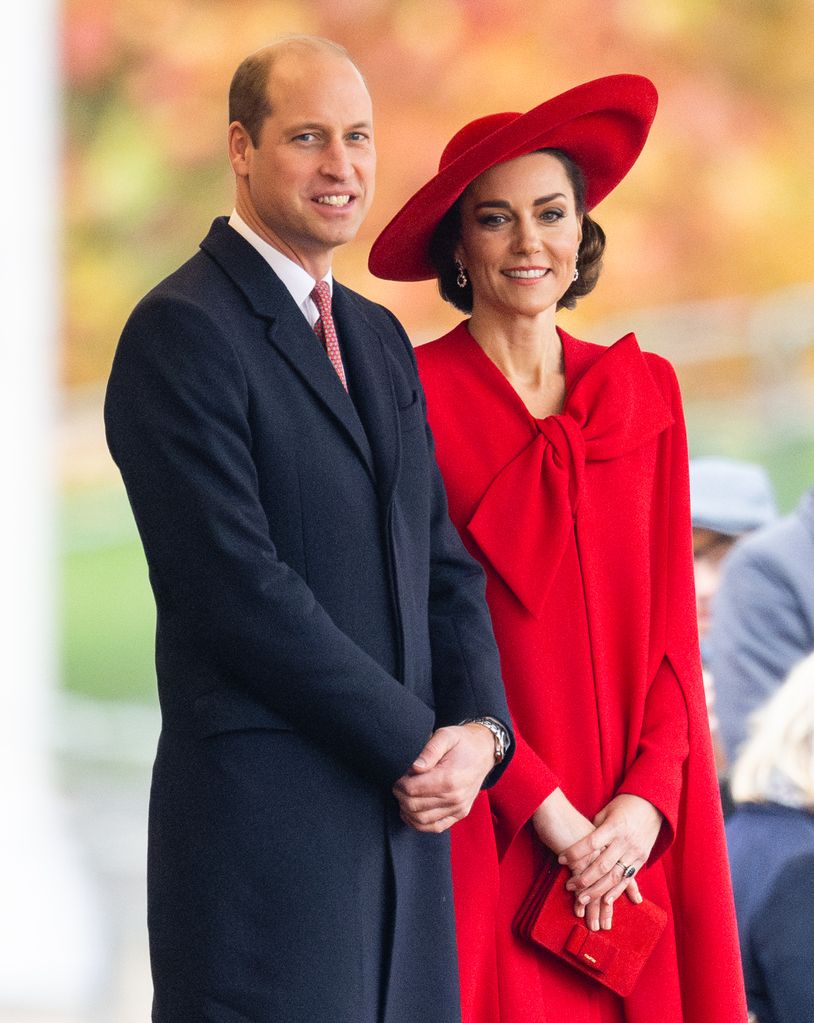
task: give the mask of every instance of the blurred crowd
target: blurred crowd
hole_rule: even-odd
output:
[[[789,516],[779,517],[770,479],[761,465],[721,458],[692,459],[690,477],[697,612],[707,700],[726,825],[742,957],[751,1019],[764,1023],[803,1023],[814,1019],[814,973],[809,966],[809,950],[814,942],[814,486],[807,491]]]

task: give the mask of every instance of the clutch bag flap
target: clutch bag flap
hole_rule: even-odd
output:
[[[537,876],[515,918],[515,930],[521,936],[572,965],[576,969],[624,997],[632,991],[644,965],[666,926],[667,913],[648,899],[636,905],[624,895],[615,902],[611,930],[592,931],[574,913],[574,894],[564,889],[571,872],[551,858]]]

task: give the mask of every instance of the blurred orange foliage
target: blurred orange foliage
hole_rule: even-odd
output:
[[[417,342],[436,335],[459,318],[439,300],[434,286],[378,282],[366,272],[367,251],[374,237],[405,200],[433,173],[446,140],[466,121],[496,110],[523,110],[581,81],[624,70],[650,76],[662,97],[651,139],[631,175],[596,213],[610,237],[606,268],[597,291],[564,324],[572,331],[637,308],[725,295],[760,295],[787,284],[814,279],[814,210],[810,182],[814,156],[814,22],[810,0],[659,0],[528,0],[523,5],[507,0],[273,0],[66,0],[63,10],[64,124],[64,376],[68,387],[104,380],[123,321],[140,296],[193,252],[214,217],[231,209],[232,185],[225,149],[226,97],[232,72],[244,55],[283,32],[314,32],[346,45],[366,76],[374,100],[379,164],[377,199],[359,238],[336,255],[337,277],[394,309]]]

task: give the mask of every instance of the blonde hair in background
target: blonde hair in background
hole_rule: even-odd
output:
[[[731,793],[736,802],[764,802],[769,800],[814,810],[814,652],[794,667],[780,688],[751,718],[751,736],[737,759],[731,774]]]

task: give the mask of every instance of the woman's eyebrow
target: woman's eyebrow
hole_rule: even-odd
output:
[[[504,200],[485,200],[476,204],[474,209],[480,209],[484,207],[494,207],[504,209],[511,209],[511,204]],[[540,197],[534,200],[533,205],[535,206],[547,203],[558,198],[566,199],[565,193],[554,193]]]

